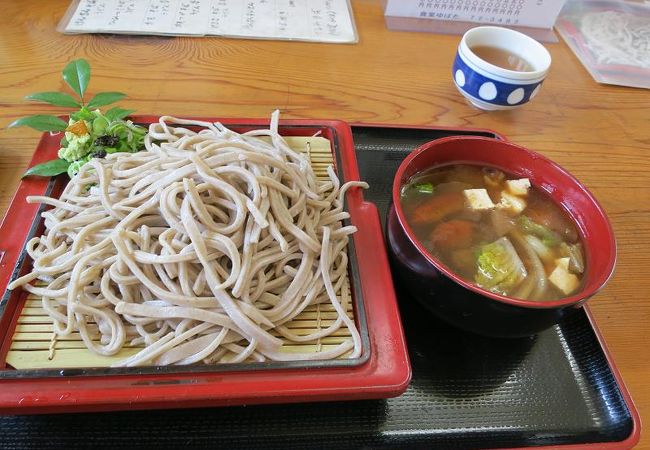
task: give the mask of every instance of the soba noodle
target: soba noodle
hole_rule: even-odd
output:
[[[342,356],[357,357],[362,350],[359,333],[346,312],[351,301],[347,275],[347,242],[356,227],[342,224],[350,215],[342,209],[346,190],[368,186],[361,182],[340,183],[332,167],[328,168],[329,181],[318,181],[306,156],[291,149],[278,133],[278,112],[273,115],[270,128],[238,134],[217,123],[186,120],[165,116],[150,126],[145,151],[134,154],[115,153],[86,163],[66,187],[59,199],[35,196],[27,200],[52,206],[42,214],[47,231],[29,241],[26,248],[33,261],[33,271],[11,283],[9,289],[20,287],[42,298],[42,306],[52,319],[56,335],[66,337],[77,330],[88,349],[102,355],[115,355],[128,342],[145,348],[117,364],[121,366],[188,364],[198,362],[331,359]],[[338,313],[333,325],[307,335],[296,334],[286,325],[310,305],[329,302]],[[330,349],[311,353],[282,352],[282,338],[291,343],[315,342],[343,327],[347,328],[350,338]]]

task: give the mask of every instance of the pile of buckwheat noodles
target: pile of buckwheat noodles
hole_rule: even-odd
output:
[[[650,22],[647,17],[635,15],[631,13],[610,10],[585,14],[580,27],[587,45],[598,62],[606,64],[620,64],[631,65],[643,68],[650,68]]]
[[[42,297],[42,306],[52,319],[57,336],[66,336],[77,330],[89,350],[104,355],[115,355],[127,342],[145,348],[116,365],[127,366],[251,361],[329,359],[348,353],[352,359],[361,353],[360,335],[346,313],[350,300],[347,272],[347,242],[355,226],[344,226],[343,198],[347,189],[368,186],[360,181],[341,184],[330,166],[328,181],[318,181],[307,157],[290,149],[278,132],[278,112],[273,114],[270,128],[238,134],[217,123],[184,120],[166,116],[150,126],[145,151],[133,154],[113,153],[85,164],[57,199],[40,196],[28,197],[28,202],[53,206],[43,213],[46,233],[29,241],[26,248],[33,261],[33,271],[9,284]],[[306,336],[295,334],[285,325],[311,304],[331,303],[339,315],[332,325]],[[281,351],[282,341],[272,334],[272,329],[290,343],[314,342],[346,326],[351,337],[332,349],[302,354]],[[184,126],[202,127],[195,133]],[[258,136],[269,136],[265,143]]]

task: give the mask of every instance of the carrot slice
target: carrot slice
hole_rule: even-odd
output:
[[[440,223],[431,231],[430,238],[435,247],[439,249],[458,249],[470,246],[472,243],[476,229],[476,225],[472,222],[458,219],[453,219],[448,221]]]
[[[427,199],[415,206],[411,213],[411,222],[415,225],[421,225],[432,224],[454,213],[462,210],[464,206],[464,198],[462,192],[445,192]]]

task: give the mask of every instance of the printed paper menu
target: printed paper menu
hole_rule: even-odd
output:
[[[533,27],[549,29],[553,27],[558,15],[566,0],[388,0],[385,9],[385,16],[435,19],[442,20],[471,22],[501,25]]]
[[[358,42],[349,0],[80,0],[72,5],[66,16],[62,31],[66,33],[112,33],[204,36],[206,35],[251,38],[301,40],[336,43]]]

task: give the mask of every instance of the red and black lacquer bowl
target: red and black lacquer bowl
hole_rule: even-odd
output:
[[[519,337],[531,335],[550,327],[578,308],[603,287],[613,273],[616,257],[616,244],[611,226],[602,208],[588,190],[564,169],[541,155],[514,144],[494,139],[481,137],[454,136],[433,141],[420,146],[403,161],[396,174],[392,190],[392,204],[388,215],[387,230],[389,246],[398,281],[416,299],[437,316],[457,327],[479,334],[496,337]],[[533,186],[544,191],[573,218],[582,237],[585,249],[586,269],[583,287],[578,293],[556,301],[530,301],[494,294],[462,279],[429,253],[418,240],[408,224],[400,203],[400,189],[415,174],[434,167],[455,163],[466,163],[495,167],[515,176],[529,178]]]

